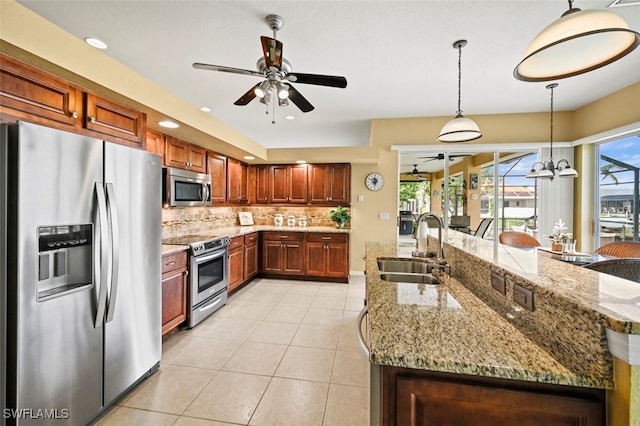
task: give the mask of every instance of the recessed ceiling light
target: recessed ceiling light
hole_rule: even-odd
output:
[[[107,44],[96,38],[88,37],[84,39],[87,44],[91,45],[91,46],[101,50],[107,49]]]
[[[253,156],[244,156],[243,158],[246,160],[253,160],[256,158]]]
[[[305,164],[308,163],[304,160],[296,160],[296,163],[299,164]]]
[[[285,119],[290,120],[294,120],[295,118],[295,117],[291,115],[287,115],[285,118]]]
[[[201,111],[206,112],[211,112],[211,109],[208,107],[204,106],[200,108]]]
[[[166,121],[162,121],[158,122],[159,125],[166,128],[170,128],[173,129],[181,127],[178,124],[171,121],[165,120]]]

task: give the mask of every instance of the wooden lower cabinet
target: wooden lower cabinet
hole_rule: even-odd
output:
[[[258,233],[252,233],[246,235],[233,237],[229,246],[229,268],[228,291],[231,292],[254,277],[258,272]]]
[[[576,425],[585,426],[606,424],[605,415],[605,390],[474,376],[435,372],[395,367],[382,366],[381,396],[383,425],[411,426],[426,425],[463,425],[467,426],[482,425],[500,426],[505,425],[533,426],[543,425],[547,426]]]
[[[305,266],[304,257],[304,241],[305,233],[299,232],[281,232],[269,231],[262,234],[262,259],[261,272],[266,274],[287,275],[303,275]]]
[[[162,334],[164,335],[184,322],[187,317],[187,252],[183,251],[178,253],[169,254],[162,257]]]
[[[349,271],[349,238],[348,234],[336,233],[310,233],[306,236],[305,249],[305,257],[306,261],[305,270],[307,276],[312,276],[330,278],[339,278],[348,283]]]

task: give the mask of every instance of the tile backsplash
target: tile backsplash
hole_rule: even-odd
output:
[[[196,207],[174,208],[163,208],[162,217],[163,239],[171,238],[183,235],[196,234],[226,227],[239,226],[238,212],[252,212],[254,224],[259,225],[273,225],[275,214],[283,214],[285,225],[288,216],[295,216],[297,225],[297,218],[303,216],[307,217],[307,226],[336,226],[330,219],[330,212],[335,207],[259,206],[240,206],[236,207],[226,206],[224,207]]]

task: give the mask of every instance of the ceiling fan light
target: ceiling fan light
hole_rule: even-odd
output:
[[[450,143],[471,141],[480,138],[482,135],[478,125],[472,120],[461,115],[458,116],[446,123],[437,139],[438,141]]]
[[[640,43],[640,33],[631,30],[622,18],[610,11],[570,9],[563,16],[546,27],[531,42],[524,55],[524,59],[514,68],[514,78],[525,81],[546,81],[575,76],[604,66],[625,56],[636,48]]]
[[[284,99],[280,98],[279,100],[278,98],[278,105],[281,107],[288,106],[289,104],[288,99]],[[285,118],[287,118],[286,116]]]
[[[263,97],[261,99],[260,97],[260,102],[268,106],[270,104],[271,98],[271,91],[267,91]]]
[[[268,92],[271,84],[268,80],[265,80],[259,85],[254,89],[254,92],[258,98],[264,98]]]
[[[279,99],[284,100],[286,100],[289,96],[289,85],[278,82],[277,85],[277,91]]]

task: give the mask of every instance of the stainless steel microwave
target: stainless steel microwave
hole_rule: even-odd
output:
[[[163,168],[163,202],[166,207],[205,206],[210,205],[211,201],[211,179],[210,175],[174,168]]]

